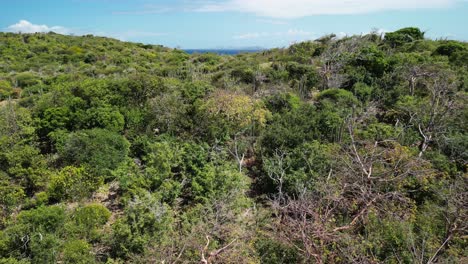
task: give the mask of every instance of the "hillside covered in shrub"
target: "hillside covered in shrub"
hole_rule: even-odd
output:
[[[193,54],[160,46],[124,42],[96,36],[66,36],[53,33],[19,34],[0,32],[0,263],[439,263],[462,263],[468,261],[468,166],[468,43],[458,41],[426,39],[418,28],[406,28],[383,35],[377,33],[341,38],[331,35],[312,41],[294,44],[287,48],[235,55]]]

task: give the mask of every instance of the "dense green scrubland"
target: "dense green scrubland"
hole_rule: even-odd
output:
[[[467,191],[468,107],[468,44],[464,42],[426,39],[418,28],[406,28],[383,36],[375,33],[338,39],[331,35],[285,48],[232,56],[209,54],[189,55],[182,51],[159,46],[128,43],[102,37],[0,33],[0,263],[462,263],[467,261],[468,195]]]

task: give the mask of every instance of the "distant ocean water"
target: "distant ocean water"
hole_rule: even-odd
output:
[[[190,54],[201,53],[213,53],[221,55],[234,55],[242,53],[250,53],[262,51],[264,49],[184,49],[184,51]]]

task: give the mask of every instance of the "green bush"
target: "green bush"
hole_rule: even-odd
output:
[[[368,74],[377,77],[381,77],[385,71],[387,71],[389,67],[389,64],[384,53],[376,46],[373,45],[368,47],[361,49],[359,53],[355,55],[354,66],[361,66],[365,68]]]
[[[288,62],[285,67],[289,74],[289,78],[298,81],[304,81],[305,79],[304,85],[306,86],[306,90],[310,91],[309,90],[316,86],[319,81],[319,77],[318,73],[314,67],[308,65],[300,64],[296,62]]]
[[[383,123],[373,123],[360,130],[356,133],[359,135],[363,138],[372,140],[376,141],[380,141],[392,139],[397,140],[400,135],[403,132],[401,128],[397,128],[394,126]]]
[[[88,166],[92,171],[102,175],[107,175],[109,170],[115,169],[127,156],[129,149],[129,142],[123,137],[117,133],[102,129],[94,129],[90,130],[86,130],[70,133],[64,142],[57,146],[58,152],[61,159],[65,164],[79,166],[84,165]]]
[[[2,226],[4,222],[9,215],[13,210],[15,208],[20,205],[22,201],[24,201],[26,195],[22,187],[15,184],[12,184],[8,176],[0,170],[0,208],[3,208],[0,212],[0,226]]]
[[[60,206],[50,206],[48,207],[42,206],[38,208],[20,212],[17,217],[15,222],[11,223],[4,231],[4,237],[7,239],[2,239],[2,235],[0,232],[0,253],[4,247],[3,251],[8,252],[6,256],[30,259],[32,263],[54,263],[56,262],[61,241],[59,237],[63,232],[63,227],[66,216],[64,208]]]
[[[47,166],[45,157],[41,155],[39,150],[33,146],[27,145],[15,144],[14,146],[3,153],[7,165],[4,167],[13,179],[16,179],[18,184],[22,186],[27,194],[30,195],[37,191],[41,190],[45,187],[50,175],[50,170],[46,170]]]
[[[261,142],[262,150],[265,154],[270,155],[274,153],[275,149],[280,149],[284,148],[289,149],[293,149],[304,142],[316,139],[320,136],[320,132],[318,131],[316,107],[308,104],[304,104],[297,108],[283,114],[275,114],[267,126],[263,131],[261,138]]]
[[[80,240],[71,240],[64,243],[63,248],[62,254],[63,254],[62,258],[64,263],[76,264],[82,264],[95,263],[95,259],[91,252],[91,246],[86,241]]]
[[[6,99],[14,95],[14,90],[9,81],[4,80],[0,80],[0,100]]]
[[[413,27],[406,27],[408,28],[403,28],[394,32],[390,32],[385,34],[385,39],[384,37],[385,42],[389,43],[392,47],[399,47],[406,43],[409,43],[418,40],[424,39],[424,31],[423,33],[420,29]]]
[[[62,227],[66,216],[64,208],[60,206],[42,206],[38,208],[26,211],[22,211],[17,218],[18,224],[24,226],[28,232],[55,232],[59,231]]]
[[[86,120],[82,127],[91,129],[92,128],[100,128],[108,130],[114,132],[121,132],[124,128],[125,123],[124,116],[116,109],[108,107],[102,107],[98,108],[91,108],[86,111]]]
[[[29,264],[30,262],[29,260],[25,259],[18,260],[18,259],[13,258],[9,257],[11,258],[0,258],[0,264]]]
[[[81,238],[85,238],[90,241],[96,241],[101,237],[102,233],[102,229],[104,225],[109,219],[111,215],[110,211],[107,208],[100,204],[90,204],[82,207],[77,208],[71,215],[71,221],[67,225],[67,231],[71,234],[76,235]]]
[[[268,110],[273,113],[280,113],[289,112],[296,109],[300,106],[301,100],[300,102],[300,98],[293,94],[289,93],[279,93],[281,94],[276,94],[269,97],[265,99],[265,104]]]
[[[58,255],[61,241],[58,237],[52,234],[48,233],[42,234],[41,232],[40,236],[33,238],[29,245],[28,252],[31,259],[33,263],[56,263],[59,257]]]
[[[239,79],[241,82],[249,84],[254,82],[255,74],[253,69],[246,67],[240,67],[231,71],[231,77]]]
[[[332,88],[334,89],[328,89],[323,91],[318,95],[317,99],[319,103],[319,104],[324,105],[324,102],[329,102],[340,108],[352,107],[358,105],[358,101],[354,95],[350,92],[342,89],[338,89]]]
[[[465,44],[464,46],[463,44],[453,41],[449,41],[447,42],[442,44],[438,47],[437,48],[434,53],[436,55],[450,56],[454,53],[460,51],[466,50]]]
[[[68,108],[64,107],[58,107],[54,108],[49,108],[45,110],[40,119],[40,125],[39,123],[40,128],[38,132],[42,136],[48,136],[52,132],[59,130],[64,130],[71,129],[72,125],[72,114]]]
[[[372,94],[374,90],[374,88],[363,83],[359,82],[354,84],[352,89],[354,94],[361,102],[365,103],[371,101],[372,97]]]
[[[367,239],[370,243],[371,247],[370,249],[375,256],[381,261],[393,262],[402,261],[405,263],[413,263],[412,254],[410,250],[410,237],[407,235],[412,233],[412,224],[408,222],[395,219],[378,219],[374,214],[370,218],[369,225],[367,229]]]
[[[16,75],[15,78],[18,86],[22,88],[26,88],[40,83],[40,79],[35,73],[31,72],[24,72]]]
[[[155,246],[170,243],[173,221],[173,213],[167,205],[162,203],[156,196],[148,192],[142,191],[139,196],[135,196],[129,203],[126,209],[125,216],[112,225],[113,230],[112,235],[112,251],[114,256],[127,258],[130,254],[142,253],[146,247],[150,244]]]
[[[94,176],[83,167],[79,167],[67,166],[57,173],[51,177],[49,187],[47,191],[51,202],[68,201],[79,201],[83,199],[88,198],[92,193],[95,190],[102,184],[102,178],[98,176]]]
[[[450,58],[449,58],[451,63],[457,66],[463,67],[468,67],[468,50],[464,49],[466,50],[463,50],[457,51],[451,54]]]

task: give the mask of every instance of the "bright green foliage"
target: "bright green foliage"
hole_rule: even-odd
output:
[[[238,79],[242,82],[247,83],[253,83],[255,79],[254,70],[250,68],[246,67],[238,67],[240,68],[233,69],[231,73],[231,77]]]
[[[90,263],[94,262],[94,257],[91,253],[92,250],[91,245],[84,240],[76,240],[72,238],[79,234],[90,239],[96,239],[98,232],[102,227],[110,216],[110,212],[105,208],[100,205],[89,205],[82,208],[77,209],[69,216],[71,220],[67,225],[67,213],[62,206],[51,206],[47,207],[43,206],[27,211],[21,212],[17,217],[14,225],[7,227],[4,234],[0,233],[0,252],[6,256],[24,257],[34,263],[52,263],[58,261],[63,261],[67,263]],[[83,234],[76,232],[86,232]],[[66,242],[61,238],[66,238]],[[4,244],[5,248],[1,248]]]
[[[124,120],[124,116],[116,109],[100,107],[101,108],[93,108],[89,109],[86,113],[87,119],[84,127],[92,128],[96,127],[106,129],[110,131],[116,132],[120,132],[123,130],[125,122]]]
[[[147,153],[143,158],[146,167],[142,175],[134,168],[127,168],[128,172],[121,171],[123,175],[119,177],[122,184],[129,191],[134,188],[143,188],[158,192],[161,196],[162,200],[170,204],[174,203],[177,199],[184,198],[185,202],[204,201],[221,195],[233,189],[239,189],[244,190],[247,184],[245,176],[235,171],[234,167],[227,164],[219,163],[215,161],[210,161],[206,146],[203,146],[188,142],[187,143],[179,142],[164,141],[154,143],[149,145],[146,151]]]
[[[70,112],[68,108],[62,107],[55,108],[48,108],[42,115],[40,121],[40,129],[39,133],[43,136],[47,136],[50,133],[59,130],[70,129],[72,124],[72,117]]]
[[[392,126],[384,123],[371,123],[373,124],[369,124],[366,130],[359,131],[360,136],[366,139],[377,141],[381,141],[391,139],[398,139],[402,132],[402,129],[397,127]]]
[[[57,173],[51,177],[49,186],[47,191],[51,201],[55,201],[55,202],[64,200],[79,201],[83,199],[88,198],[92,193],[95,190],[102,184],[102,178],[98,176],[94,176],[83,167],[79,167],[67,166]]]
[[[458,51],[451,54],[450,58],[449,58],[451,63],[452,63],[456,66],[463,67],[467,67],[468,65],[467,60],[468,62],[468,51],[467,49],[463,49],[465,50]]]
[[[201,106],[201,111],[203,111],[206,119],[209,135],[217,139],[223,139],[235,134],[244,132],[248,129],[253,130],[264,127],[270,114],[261,101],[253,99],[245,95],[238,94],[225,91],[219,91],[219,92],[212,94],[205,104]]]
[[[14,91],[12,86],[11,85],[9,81],[5,80],[0,80],[0,100],[6,99],[14,95]]]
[[[115,83],[111,89],[119,93],[112,95],[118,98],[120,105],[124,105],[128,104],[129,100],[133,105],[141,106],[145,103],[147,99],[155,96],[161,91],[162,87],[162,79],[144,74],[135,74],[127,78]],[[116,96],[118,95],[122,96],[119,98]],[[114,101],[113,104],[117,104]]]
[[[187,103],[192,104],[208,95],[208,94],[214,90],[214,87],[209,84],[210,83],[201,82],[197,82],[193,81],[195,82],[184,83],[182,87],[181,94],[184,99]]]
[[[103,234],[102,228],[106,223],[111,215],[110,211],[105,207],[99,204],[90,204],[82,207],[77,208],[71,215],[70,220],[66,225],[67,231],[70,235],[76,236],[80,238],[84,238],[90,241],[97,241]]]
[[[150,112],[149,117],[150,121],[154,127],[162,132],[173,133],[177,133],[190,125],[187,119],[190,110],[188,105],[184,103],[183,99],[180,95],[176,94],[165,94],[152,99],[149,103]]]
[[[25,197],[25,193],[22,187],[12,183],[9,178],[4,172],[0,172],[0,206],[1,210],[0,217],[0,226],[4,223],[6,217],[12,212],[15,207],[19,206]]]
[[[91,253],[91,245],[82,240],[73,240],[66,242],[63,247],[63,262],[66,263],[78,263],[83,264],[94,263],[94,257]]]
[[[113,177],[119,182],[119,191],[123,194],[136,195],[140,190],[140,188],[150,188],[150,181],[144,176],[139,167],[133,160],[128,159],[120,164],[118,168],[112,172]]]
[[[40,207],[36,209],[25,211],[19,214],[17,219],[19,223],[24,226],[27,230],[35,232],[45,231],[49,232],[53,232],[60,229],[65,219],[65,212],[63,208],[59,206],[52,206],[48,207]]]
[[[312,56],[320,55],[321,49],[324,48],[317,43],[312,41],[307,41],[309,42],[303,42],[294,44],[289,47],[289,54],[293,55],[293,60],[297,61],[301,63],[307,63],[307,61],[305,58]]]
[[[0,263],[3,264],[28,264],[31,262],[25,259],[19,260],[18,260],[14,258],[0,258]]]
[[[24,187],[26,192],[30,194],[36,191],[44,188],[51,172],[46,169],[46,162],[44,158],[40,153],[38,149],[29,145],[20,145],[18,144],[3,154],[5,158],[6,168],[7,173],[14,179],[16,179],[20,185]]]
[[[6,152],[13,144],[13,142],[22,144],[31,142],[34,138],[36,128],[34,127],[34,123],[29,110],[26,108],[20,107],[16,104],[10,101],[0,108],[0,148],[2,148],[2,152]]]

